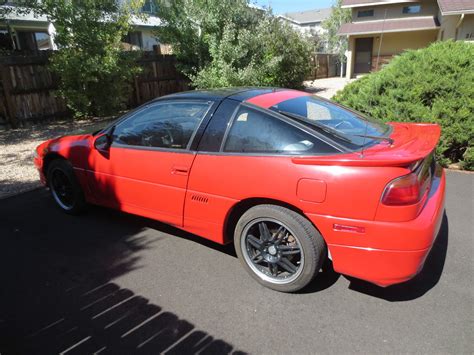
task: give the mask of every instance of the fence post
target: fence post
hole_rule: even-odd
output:
[[[12,88],[10,71],[7,65],[0,65],[0,76],[3,88],[5,99],[6,105],[7,119],[11,124],[13,128],[18,128],[18,121],[16,115],[16,110],[14,102],[11,94]]]
[[[135,106],[139,106],[141,104],[140,95],[140,87],[137,76],[135,76],[134,80],[135,98],[134,96],[135,102]]]
[[[329,68],[330,56],[329,54],[325,55],[327,56],[326,65],[326,78],[329,78]]]

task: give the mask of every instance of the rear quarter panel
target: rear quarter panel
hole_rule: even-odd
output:
[[[198,154],[194,162],[189,180],[185,204],[184,227],[192,232],[221,243],[226,242],[223,232],[226,219],[232,208],[240,201],[251,198],[266,198],[281,201],[313,215],[325,215],[364,220],[373,220],[383,191],[387,183],[394,178],[401,175],[406,170],[396,167],[365,167],[302,165],[293,163],[291,156],[258,156],[221,154]],[[316,198],[311,198],[310,189],[312,184],[307,181],[315,180]],[[298,188],[298,182],[305,181],[303,190]],[[322,196],[325,184],[325,192]]]

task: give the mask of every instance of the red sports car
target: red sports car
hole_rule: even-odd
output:
[[[78,213],[89,203],[106,206],[165,222],[221,244],[234,242],[236,251],[246,270],[260,283],[275,290],[289,292],[301,289],[315,277],[326,258],[332,259],[334,270],[383,286],[399,283],[414,277],[420,270],[439,230],[444,210],[445,174],[435,162],[433,153],[440,136],[440,126],[432,124],[379,123],[339,105],[300,91],[264,88],[238,88],[213,91],[195,91],[176,94],[154,100],[128,113],[106,128],[91,134],[63,137],[47,141],[37,148],[35,160],[42,182],[48,186],[57,205],[67,213]]]

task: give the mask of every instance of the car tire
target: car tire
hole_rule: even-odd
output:
[[[79,214],[85,210],[86,202],[83,191],[74,173],[72,165],[67,160],[59,159],[54,159],[49,165],[47,171],[47,179],[51,194],[56,204],[60,209],[68,214],[75,215]]]
[[[281,292],[294,292],[302,289],[312,281],[319,271],[326,258],[327,252],[326,245],[321,235],[311,222],[303,216],[290,209],[275,205],[258,205],[247,210],[240,218],[236,225],[234,233],[234,243],[236,252],[242,264],[249,274],[262,285]]]

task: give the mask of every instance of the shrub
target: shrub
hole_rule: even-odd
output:
[[[396,57],[378,72],[372,73],[348,85],[333,98],[336,101],[375,118],[385,121],[420,122],[431,122],[441,124],[442,134],[437,153],[442,165],[459,162],[464,169],[474,170],[474,45],[461,41],[447,42],[437,42],[426,48],[407,51]]]
[[[191,75],[192,83],[199,88],[208,88],[238,86],[274,86],[294,88],[301,87],[303,82],[309,71],[311,48],[310,43],[287,25],[282,23],[277,18],[267,17],[258,23],[255,28],[247,29],[237,29],[233,24],[229,24],[225,27],[222,40],[213,42],[210,47],[211,62],[195,75]]]
[[[159,16],[165,23],[156,30],[159,39],[172,45],[182,72],[192,80],[192,84],[198,88],[209,88],[233,86],[271,86],[300,87],[310,68],[311,43],[290,27],[267,12],[250,7],[247,0],[201,0],[195,1],[177,0],[170,3],[165,0],[161,0]]]
[[[58,46],[58,50],[53,52],[50,62],[52,70],[59,76],[59,93],[65,99],[68,106],[76,116],[89,115],[105,115],[114,113],[123,107],[127,100],[132,78],[140,71],[136,60],[136,53],[124,53],[121,49],[122,38],[131,29],[131,18],[144,1],[140,0],[131,0],[127,2],[119,2],[115,0],[103,0],[99,1],[91,0],[76,1],[64,0],[24,0],[26,4],[36,13],[45,16],[55,24],[56,31],[55,40]]]

